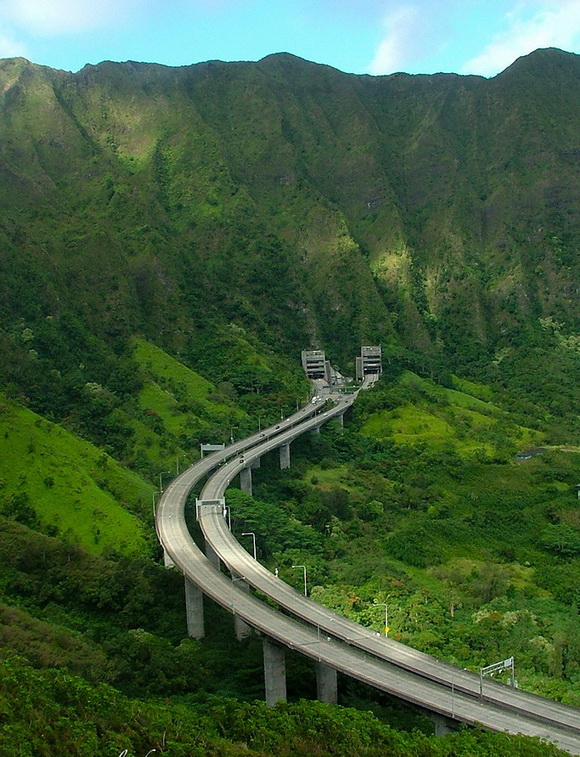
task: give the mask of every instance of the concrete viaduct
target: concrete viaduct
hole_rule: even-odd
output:
[[[315,661],[317,676],[317,697],[333,704],[337,698],[337,671],[417,705],[431,715],[439,734],[458,723],[479,724],[494,730],[538,736],[580,756],[580,710],[485,679],[483,683],[479,676],[384,637],[333,612],[301,594],[268,571],[239,544],[229,530],[225,491],[232,480],[239,475],[241,487],[251,494],[253,469],[265,453],[279,448],[281,469],[290,466],[290,443],[302,433],[319,431],[321,425],[333,419],[341,420],[357,396],[330,391],[324,398],[333,401],[332,407],[317,399],[276,425],[199,460],[171,482],[161,496],[156,513],[156,526],[167,566],[174,566],[184,574],[188,634],[199,639],[204,635],[203,597],[204,593],[233,614],[237,637],[242,638],[253,630],[263,635],[266,702],[271,704],[286,698],[284,648],[294,649]],[[196,515],[205,540],[205,554],[197,547],[186,526],[184,513],[186,501],[193,487],[215,469],[196,501]],[[253,595],[252,586],[281,608],[276,610]],[[364,379],[367,387],[377,376]],[[230,576],[220,569],[223,563]]]

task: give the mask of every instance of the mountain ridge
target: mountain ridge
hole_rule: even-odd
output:
[[[196,271],[197,299],[218,317],[234,318],[269,339],[266,312],[257,298],[256,274],[278,282],[284,269],[285,292],[271,299],[284,321],[297,327],[288,345],[321,344],[336,349],[338,360],[348,359],[339,330],[350,324],[349,352],[361,341],[401,342],[456,359],[456,341],[466,350],[491,349],[501,338],[500,319],[510,331],[538,315],[563,318],[571,331],[580,327],[568,295],[575,273],[557,262],[571,259],[580,231],[574,203],[579,181],[573,166],[578,144],[578,55],[548,48],[523,57],[492,79],[452,74],[370,76],[349,74],[284,53],[267,56],[259,62],[208,62],[175,68],[152,63],[100,63],[70,75],[13,58],[0,64],[3,86],[0,167],[5,178],[3,225],[12,235],[19,223],[6,208],[51,219],[26,225],[24,250],[31,255],[48,227],[61,234],[72,222],[79,230],[55,246],[75,250],[82,239],[108,259],[110,289],[121,294],[117,307],[136,325],[171,311],[187,332],[193,328],[192,314],[174,309],[180,298],[192,299],[176,269]],[[50,255],[69,279],[75,256],[83,267],[83,253]],[[466,310],[478,312],[472,329],[457,328],[457,314]],[[161,344],[180,354],[182,338],[170,337]],[[363,310],[343,284],[347,269]],[[92,324],[107,318],[99,305]],[[215,312],[214,287],[218,285],[220,307]],[[556,71],[555,86],[541,85]],[[471,290],[468,304],[462,294],[467,284]],[[261,248],[248,255],[252,239]],[[36,251],[36,265],[46,265]],[[71,299],[61,288],[60,300]]]

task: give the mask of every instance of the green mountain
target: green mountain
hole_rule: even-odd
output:
[[[238,531],[257,531],[260,557],[290,582],[298,580],[291,565],[307,564],[315,597],[360,621],[381,628],[377,603],[392,603],[393,636],[472,669],[515,652],[524,687],[577,705],[580,525],[576,495],[580,313],[576,303],[579,260],[580,57],[554,49],[535,51],[492,79],[451,75],[356,77],[282,53],[255,63],[210,62],[186,67],[104,62],[71,75],[17,59],[0,60],[0,600],[0,706],[5,754],[44,754],[57,740],[71,754],[165,749],[166,732],[172,754],[323,754],[331,733],[333,754],[347,754],[546,754],[547,746],[480,733],[455,733],[447,742],[384,730],[374,719],[304,703],[269,711],[222,697],[260,698],[260,650],[257,638],[241,646],[230,639],[229,618],[209,608],[214,636],[203,641],[185,639],[181,581],[157,562],[151,525],[152,501],[172,473],[199,455],[199,444],[239,438],[290,411],[310,391],[299,364],[300,349],[317,346],[348,376],[362,342],[383,345],[384,381],[358,400],[347,427],[293,444],[293,469],[282,474],[268,459],[256,475],[254,499],[233,491]],[[417,724],[416,717],[350,684],[342,699],[408,728]],[[288,665],[290,699],[306,696],[314,673],[294,658]],[[520,465],[514,453],[539,444],[546,453]],[[35,726],[35,707],[46,720]]]
[[[188,354],[207,325],[235,321],[266,343],[295,355],[300,346],[323,344],[337,361],[349,361],[361,341],[394,343],[459,360],[499,348],[528,322],[550,316],[570,330],[578,328],[575,289],[578,235],[579,61],[576,55],[551,49],[536,51],[491,80],[453,75],[372,77],[349,75],[284,54],[253,63],[206,63],[180,68],[131,63],[88,66],[75,75],[36,66],[22,59],[2,60],[0,123],[2,278],[2,326],[73,313],[94,333],[111,339],[140,331],[176,354]]]

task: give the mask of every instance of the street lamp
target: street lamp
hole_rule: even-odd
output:
[[[307,596],[307,570],[305,565],[292,565],[292,568],[298,568],[303,570],[304,590],[304,595]]]
[[[164,474],[168,474],[171,475],[171,471],[161,471],[159,474],[159,488],[160,492],[163,492],[163,485],[162,478]]]
[[[451,684],[451,714],[454,719],[455,716],[454,696],[455,692],[455,680],[454,673],[452,673]]]
[[[257,560],[256,543],[256,536],[254,532],[244,532],[243,531],[242,536],[248,536],[246,535],[252,536],[253,544],[253,556],[255,560]]]
[[[388,637],[388,631],[390,630],[388,624],[388,605],[385,603],[373,603],[378,607],[384,607],[385,609],[384,633],[385,637]]]

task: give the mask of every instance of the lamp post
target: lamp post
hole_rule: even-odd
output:
[[[305,565],[292,565],[292,568],[296,568],[301,569],[303,570],[304,590],[304,595],[308,597],[307,590],[307,570]]]
[[[385,637],[388,637],[389,626],[388,625],[388,604],[386,603],[375,603],[375,606],[380,607],[384,607],[385,609],[384,633]]]
[[[244,532],[243,531],[242,536],[248,536],[248,535],[252,537],[253,545],[253,556],[255,560],[257,560],[256,541],[256,536],[254,532]]]
[[[163,492],[163,485],[162,478],[164,474],[168,474],[171,475],[171,471],[161,471],[159,474],[159,488],[160,492]]]
[[[454,674],[452,674],[451,685],[451,710],[452,718],[456,717],[455,716],[454,698],[455,688],[455,681]]]

